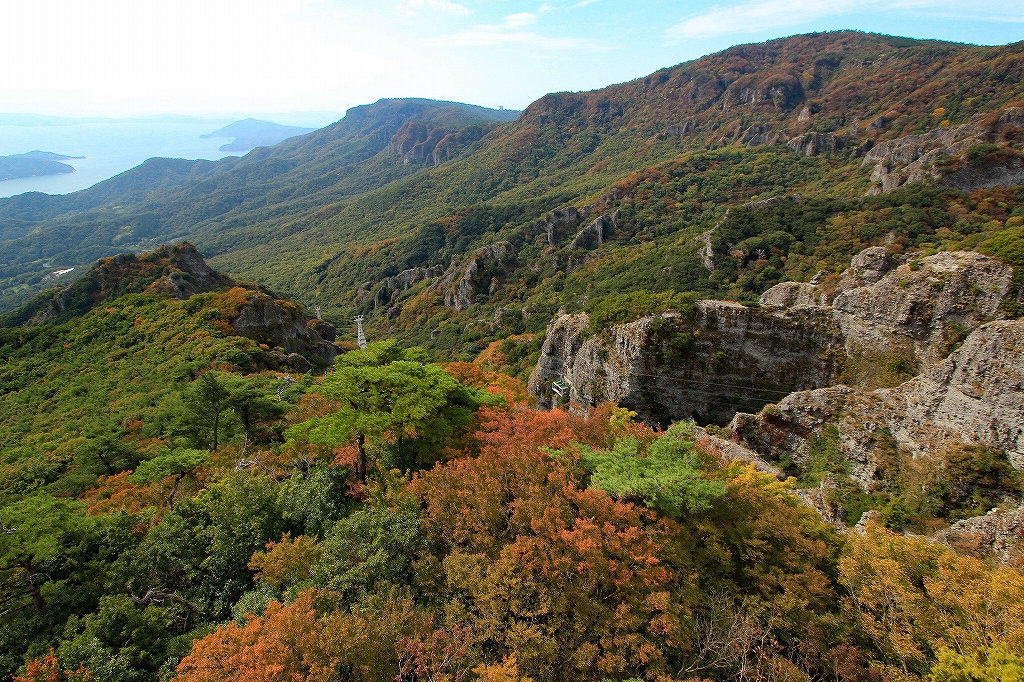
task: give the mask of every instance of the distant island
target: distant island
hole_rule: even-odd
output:
[[[220,138],[234,138],[231,142],[223,145],[218,149],[223,152],[248,151],[260,146],[272,146],[288,138],[312,132],[316,129],[280,125],[272,122],[249,118],[234,122],[212,133],[202,135],[201,139]]]
[[[4,156],[0,156],[0,181],[4,181],[22,178],[65,174],[75,172],[75,168],[60,161],[85,158],[62,155],[50,152],[32,151],[27,153]]]

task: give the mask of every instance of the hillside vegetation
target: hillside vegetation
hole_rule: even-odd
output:
[[[534,411],[518,381],[468,364],[432,365],[423,351],[381,343],[343,353],[327,376],[297,376],[265,369],[274,348],[232,332],[250,295],[223,277],[184,299],[162,285],[181,252],[165,251],[105,265],[104,280],[118,282],[67,319],[3,329],[0,415],[4,438],[0,480],[0,653],[0,673],[21,680],[528,680],[727,679],[956,680],[972,669],[985,680],[1022,665],[1021,574],[871,525],[865,535],[839,536],[773,476],[726,458],[715,443],[685,421],[662,433],[633,421],[628,411],[606,404],[586,415]]]
[[[1024,44],[986,48],[839,31],[742,46],[594,92],[549,94],[520,114],[428,100],[382,100],[314,133],[218,162],[157,159],[87,190],[58,198],[32,193],[0,201],[0,676],[24,682],[274,681],[353,682],[783,682],[1009,682],[1024,679],[1024,558],[1021,459],[1024,365]],[[662,407],[687,398],[713,405],[715,420]],[[79,280],[44,292],[43,275],[73,265]],[[613,382],[643,396],[631,410],[607,401]],[[359,349],[348,318],[364,315],[371,343]]]
[[[713,227],[731,205],[788,193],[856,200],[873,187],[863,155],[872,145],[935,129],[954,128],[1023,100],[1024,53],[1019,45],[986,48],[837,31],[733,48],[629,83],[587,93],[549,95],[534,103],[515,121],[495,123],[509,113],[427,101],[389,100],[352,110],[343,120],[314,134],[238,158],[215,163],[154,160],[115,179],[69,197],[22,196],[0,202],[0,251],[8,306],[24,300],[51,266],[84,264],[97,257],[187,236],[225,272],[263,283],[339,318],[353,313],[356,290],[417,266],[447,265],[483,245],[503,239],[529,251],[537,237],[534,224],[552,210],[598,204],[616,188],[656,174],[675,176],[675,202],[688,192],[683,206],[668,205],[659,190],[630,197],[638,213],[621,221],[643,244],[613,244],[587,257],[599,263],[649,257],[652,249],[672,258],[673,248]],[[538,289],[528,283],[490,298],[520,309]],[[436,328],[453,317],[442,305],[425,310]],[[387,326],[387,306],[376,305],[371,326]],[[565,225],[554,248],[564,248],[572,238],[576,225]],[[1017,140],[999,138],[995,146],[1015,155]],[[475,311],[450,320],[460,327],[483,316]],[[658,233],[645,232],[644,220],[659,222]],[[562,258],[554,270],[564,278],[570,269]],[[625,283],[632,290],[646,287],[639,281]],[[704,279],[696,270],[687,279]]]

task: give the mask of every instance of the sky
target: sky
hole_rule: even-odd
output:
[[[160,114],[239,116],[278,112],[337,112],[384,97],[423,97],[521,109],[547,92],[587,90],[625,81],[735,45],[807,32],[849,28],[890,34],[984,44],[1003,44],[1024,39],[1024,0],[545,0],[0,0],[0,113],[117,117]]]

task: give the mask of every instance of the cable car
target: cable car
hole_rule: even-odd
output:
[[[569,394],[570,386],[563,379],[559,379],[552,382],[552,389],[554,393],[560,397],[564,397]]]

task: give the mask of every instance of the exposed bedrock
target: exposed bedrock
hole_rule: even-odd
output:
[[[550,325],[542,353],[530,381],[530,391],[538,396],[541,405],[551,406],[550,383],[559,378],[569,385],[571,400],[590,404],[610,399],[637,411],[645,419],[664,423],[690,417],[706,422],[725,424],[737,410],[775,399],[785,392],[827,384],[839,370],[836,349],[842,348],[840,330],[824,310],[811,308],[771,313],[733,303],[718,301],[699,301],[691,317],[672,311],[616,326],[595,335],[588,334],[589,318],[585,313],[561,316]]]
[[[1018,153],[1004,147],[1003,152],[987,157],[970,158],[972,150],[978,151],[979,145],[1005,143],[1018,137],[1024,129],[1024,107],[1010,107],[995,115],[982,115],[963,125],[937,128],[919,135],[910,135],[879,143],[866,153],[863,165],[873,165],[871,180],[875,182],[871,193],[887,192],[909,182],[926,181],[967,191],[978,188],[1016,185],[1024,182],[1024,161]]]
[[[460,262],[454,262],[445,272],[442,278],[432,285],[443,295],[444,305],[462,311],[472,306],[478,296],[491,294],[496,290],[510,270],[517,264],[517,255],[512,243],[501,241],[481,248],[472,252]]]
[[[528,385],[543,407],[555,401],[552,382],[565,383],[568,400],[589,404],[610,399],[637,411],[644,419],[661,422],[689,418],[708,423],[727,424],[737,412],[756,412],[766,403],[777,402],[790,392],[824,388],[835,384],[849,362],[869,363],[885,354],[900,356],[916,373],[941,361],[973,330],[1001,316],[999,307],[1011,284],[1013,269],[975,252],[945,252],[901,265],[880,246],[858,253],[836,287],[828,290],[811,283],[782,283],[763,294],[760,308],[719,301],[698,301],[691,315],[670,311],[601,330],[592,330],[587,314],[559,315],[549,326],[542,353]],[[827,400],[841,398],[843,387]]]
[[[914,457],[930,457],[957,445],[976,445],[1004,452],[1015,469],[1024,469],[1024,320],[990,322],[972,332],[958,350],[912,379],[895,388],[861,392],[843,385],[795,393],[755,414],[737,413],[730,426],[741,444],[771,459],[787,454],[800,464],[807,460],[811,438],[831,425],[838,429],[839,445],[851,468],[851,474],[866,491],[876,488],[881,468],[894,448],[904,450]]]
[[[317,328],[310,327],[304,314],[299,307],[289,301],[280,301],[260,292],[251,292],[246,304],[242,306],[237,317],[231,321],[231,325],[239,335],[280,348],[291,354],[305,353],[320,357],[326,363],[332,363],[338,351],[333,344],[323,338]],[[289,355],[288,365],[299,371],[308,371],[308,364],[303,365]],[[318,327],[329,335],[334,331],[332,326],[321,323]]]

